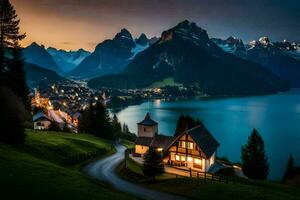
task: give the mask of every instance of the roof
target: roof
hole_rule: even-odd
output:
[[[161,148],[165,149],[171,144],[174,139],[174,137],[167,136],[163,135],[156,135],[153,139],[150,145],[152,147],[157,148]]]
[[[161,135],[156,135],[156,136],[152,138],[153,137],[138,137],[135,142],[136,145],[150,146],[156,148],[161,148],[165,149],[171,144],[174,139],[173,137]]]
[[[45,119],[51,121],[52,121],[49,117],[42,112],[40,112],[36,114],[33,116],[33,122],[35,122],[41,119]]]
[[[138,125],[151,126],[159,124],[155,121],[151,119],[149,112],[148,112],[145,117],[143,121],[139,122]]]
[[[207,158],[209,158],[215,153],[217,149],[220,145],[218,142],[207,129],[203,124],[200,124],[192,129],[188,130],[188,133],[200,148],[203,151]]]
[[[149,137],[137,137],[136,142],[135,140],[135,144],[139,145],[150,146],[151,142],[152,142],[153,138]]]

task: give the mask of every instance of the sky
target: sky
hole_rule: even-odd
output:
[[[207,30],[210,37],[226,38],[232,35],[241,38],[245,43],[263,36],[267,36],[273,41],[280,41],[284,39],[300,42],[300,0],[11,0],[21,20],[21,29],[27,36],[21,45],[26,46],[33,42],[61,49],[70,50],[74,50],[82,48],[93,51],[96,45],[106,39],[113,38],[117,32],[126,27],[134,37],[138,37],[141,33],[145,33],[149,37],[160,36],[162,32],[174,26],[185,19],[196,22],[201,27]]]

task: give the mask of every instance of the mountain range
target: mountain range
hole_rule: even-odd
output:
[[[79,49],[78,51],[66,51],[61,49],[59,50],[55,49],[57,48],[50,47],[48,49],[47,47],[47,52],[52,56],[54,60],[60,68],[61,69],[63,73],[67,73],[71,71],[79,65],[85,58],[91,54],[91,53],[83,49]]]
[[[82,79],[95,77],[104,75],[109,74],[113,74],[118,73],[123,70],[134,57],[140,52],[146,49],[149,45],[149,40],[144,33],[138,38],[134,40],[130,32],[126,29],[122,29],[113,39],[106,40],[96,46],[95,51],[88,56],[73,70],[68,74],[73,77]]]
[[[225,51],[233,54],[241,58],[254,62],[263,66],[271,71],[278,76],[290,82],[291,87],[300,87],[300,45],[295,43],[290,43],[286,41],[272,43],[268,37],[262,37],[257,40],[252,41],[246,45],[239,39],[230,36],[227,40],[217,39],[212,39],[213,43],[214,42]]]
[[[198,85],[204,93],[212,95],[246,95],[272,93],[289,89],[287,82],[281,79],[270,71],[258,64],[246,60],[224,51],[209,38],[207,32],[192,22],[185,20],[169,30],[163,32],[160,39],[148,48],[136,55],[124,70],[119,74],[109,75],[93,79],[89,81],[89,86],[95,88],[104,87],[127,88],[141,88],[148,87],[155,82],[160,81],[170,77],[173,78],[176,83],[180,83],[186,86]]]

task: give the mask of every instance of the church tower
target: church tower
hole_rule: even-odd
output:
[[[152,138],[158,135],[158,123],[151,119],[150,115],[151,114],[147,113],[143,121],[137,123],[138,129],[138,137],[147,137]]]

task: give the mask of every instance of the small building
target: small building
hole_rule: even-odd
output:
[[[38,113],[33,116],[34,130],[45,130],[49,129],[50,125],[51,125],[52,121],[49,117],[42,112],[40,112]]]
[[[207,172],[209,170],[210,166],[214,164],[216,159],[216,152],[219,146],[219,144],[216,140],[210,133],[205,126],[201,122],[201,124],[191,129],[184,132],[175,139],[167,149],[169,153],[169,158],[167,158],[169,164],[182,167],[186,167],[188,168]]]
[[[167,148],[171,143],[173,141],[173,137],[166,136],[162,135],[158,135],[158,123],[151,119],[150,115],[151,114],[147,113],[143,121],[137,123],[138,132],[137,136],[138,136],[135,142],[135,155],[142,156],[148,151],[149,147],[154,147],[157,151],[161,152]]]

